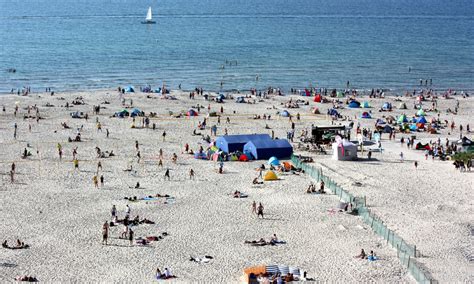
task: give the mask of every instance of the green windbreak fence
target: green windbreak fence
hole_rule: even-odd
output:
[[[339,196],[342,201],[352,203],[353,208],[357,208],[359,214],[365,223],[369,225],[375,233],[384,238],[391,246],[397,250],[397,255],[401,262],[408,270],[418,283],[437,283],[428,272],[420,268],[421,265],[416,261],[416,258],[421,256],[415,245],[411,245],[404,241],[400,236],[390,229],[374,214],[370,212],[366,205],[366,201],[365,197],[358,197],[354,196],[342,188],[330,178],[322,174],[322,168],[316,168],[301,161],[301,160],[298,156],[292,155],[291,160],[295,167],[303,169],[309,176],[319,182],[323,181],[327,189],[331,190],[335,195]]]

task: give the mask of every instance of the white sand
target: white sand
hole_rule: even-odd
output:
[[[134,105],[146,112],[158,112],[157,129],[130,129],[131,119],[108,118],[122,107],[115,91],[87,92],[23,97],[0,96],[0,105],[7,105],[7,112],[0,114],[1,163],[2,181],[0,216],[0,240],[8,239],[11,245],[18,237],[32,247],[26,250],[1,250],[0,282],[11,282],[16,275],[34,275],[41,281],[116,282],[120,281],[153,282],[156,268],[170,268],[177,281],[238,282],[245,267],[263,264],[285,264],[299,267],[318,281],[333,282],[338,281],[415,282],[396,257],[396,252],[366,226],[360,218],[341,213],[331,214],[326,210],[337,207],[339,200],[334,196],[308,195],[304,193],[310,179],[305,175],[282,175],[280,181],[266,182],[262,187],[251,186],[251,180],[257,175],[255,170],[262,162],[225,162],[224,175],[217,174],[215,162],[196,160],[181,151],[187,141],[193,150],[197,150],[201,142],[191,131],[205,115],[189,119],[169,117],[168,111],[178,112],[198,103],[208,105],[200,96],[191,102],[185,94],[177,94],[178,100],[147,99],[145,94],[125,95],[134,100]],[[385,152],[378,162],[334,162],[328,157],[317,156],[317,162],[325,165],[325,172],[354,193],[367,196],[368,205],[407,241],[416,245],[426,257],[420,259],[439,281],[473,281],[473,272],[465,254],[472,250],[472,240],[467,227],[473,220],[472,197],[473,180],[470,174],[457,173],[449,162],[423,162],[424,157],[413,150],[404,150],[407,159],[418,159],[421,167],[414,172],[412,162],[398,163],[398,143],[384,143]],[[263,128],[267,122],[279,137],[285,137],[290,126],[287,119],[277,118],[276,110],[267,110],[272,104],[281,109],[280,103],[288,98],[278,97],[256,105],[238,104],[228,101],[222,105],[225,111],[218,134],[227,126],[229,134],[250,133],[271,133]],[[123,196],[143,196],[157,193],[168,194],[177,198],[175,204],[129,203],[133,214],[155,221],[157,225],[141,225],[135,228],[135,237],[157,235],[165,231],[170,235],[146,247],[130,246],[128,241],[116,239],[122,230],[122,226],[111,228],[110,246],[101,246],[101,228],[104,221],[110,219],[110,207],[115,204],[123,218],[126,201]],[[93,188],[92,181],[98,160],[94,154],[96,145],[104,151],[112,149],[117,156],[102,160],[105,187],[98,190]],[[314,123],[327,124],[325,116],[309,115],[309,106],[289,112],[305,114],[297,124],[297,130]],[[243,244],[244,240],[267,239],[274,233],[288,244],[272,247],[253,247]],[[99,115],[104,131],[97,133],[91,107],[105,99],[111,102]],[[24,106],[38,104],[45,121],[23,120]],[[135,139],[140,142],[142,162],[134,165],[137,176],[122,171],[135,156]],[[383,260],[373,262],[355,259],[361,248],[375,251]],[[166,167],[171,169],[171,181],[163,181],[164,169],[157,167],[159,147],[164,149]],[[250,213],[252,200],[264,203],[267,219],[260,220]],[[69,111],[60,106],[80,95],[84,97],[87,105],[73,106]],[[80,172],[73,172],[71,149],[79,146]],[[75,128],[82,126],[84,143],[67,143],[67,137],[75,135]],[[209,264],[197,264],[188,260],[190,256],[212,255],[214,259]],[[89,112],[90,120],[72,119],[68,114],[74,110]],[[12,160],[17,164],[17,181],[11,185],[8,174]],[[460,117],[467,121],[473,100],[465,100]],[[24,160],[19,157],[27,142],[32,146],[33,157]],[[272,121],[247,119],[255,113],[272,115]],[[236,189],[251,195],[246,199],[234,199],[230,195]],[[59,161],[56,145],[59,141],[63,145],[64,159]],[[18,140],[13,140],[13,125],[17,121],[19,129]],[[191,167],[196,171],[196,181],[190,181],[187,174]],[[17,100],[21,109],[17,117],[13,117],[13,106]],[[170,162],[173,151],[179,155],[177,166]],[[73,127],[68,130],[60,128],[63,120]],[[350,187],[353,181],[361,181],[364,187]],[[138,180],[144,189],[130,189]],[[168,133],[166,143],[161,140],[163,129]],[[211,103],[213,111],[217,111],[221,104]],[[105,138],[105,127],[111,130],[110,138]],[[228,113],[232,124],[226,125],[225,118]],[[48,101],[57,107],[43,107]],[[27,132],[29,122],[32,126],[32,133]],[[346,109],[344,113],[361,112]],[[322,105],[323,114],[329,105]],[[217,122],[212,118],[208,126]]]

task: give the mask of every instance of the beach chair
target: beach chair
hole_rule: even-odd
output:
[[[297,280],[299,280],[301,278],[300,269],[298,268],[293,267],[289,267],[289,273],[293,274],[294,278]]]
[[[270,274],[277,274],[279,271],[279,269],[277,265],[270,265],[266,266],[266,272]]]
[[[278,269],[281,275],[283,275],[283,276],[288,274],[289,272],[289,267],[285,265],[280,265],[279,264]]]

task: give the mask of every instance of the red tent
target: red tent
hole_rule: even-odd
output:
[[[248,161],[248,157],[244,154],[243,154],[239,157],[239,161],[243,161],[244,162]]]
[[[314,98],[314,102],[316,102],[321,103],[322,99],[321,95],[319,94],[317,94]]]

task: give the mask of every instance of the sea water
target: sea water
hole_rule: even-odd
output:
[[[198,86],[208,90],[224,90],[275,87],[282,89],[312,87],[343,88],[349,80],[351,87],[362,89],[381,88],[400,90],[414,90],[421,80],[432,79],[432,88],[474,90],[474,0],[441,1],[435,0],[153,0],[0,0],[0,92],[8,92],[13,88],[28,86],[38,90],[48,87],[58,90],[78,90],[134,85],[160,87],[163,83],[172,88],[191,89]],[[155,25],[145,25],[140,23],[145,17],[149,5],[153,8]],[[12,67],[16,72],[7,72]]]

